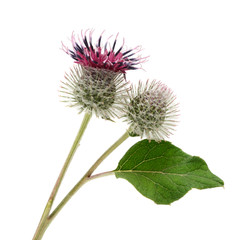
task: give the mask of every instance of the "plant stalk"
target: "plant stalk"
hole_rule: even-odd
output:
[[[98,174],[91,176],[92,174],[96,169],[109,154],[111,153],[122,143],[129,137],[128,131],[126,131],[113,145],[104,152],[101,156],[91,167],[85,174],[70,191],[63,199],[60,203],[49,216],[46,221],[42,228],[40,238],[39,238],[35,240],[40,240],[48,227],[50,224],[61,210],[66,204],[85,183],[89,181],[97,178],[114,174],[113,170],[108,172]]]
[[[54,201],[62,181],[68,168],[73,157],[79,145],[81,139],[92,115],[92,113],[90,112],[86,112],[83,119],[82,123],[76,137],[69,153],[65,162],[63,166],[56,182],[52,191],[41,218],[38,226],[34,235],[33,240],[37,240],[41,239],[40,236],[41,233],[46,221],[47,221],[49,215]]]

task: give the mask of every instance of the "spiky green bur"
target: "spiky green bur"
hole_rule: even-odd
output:
[[[66,82],[61,82],[63,83],[61,92],[65,94],[61,97],[66,97],[66,102],[68,102],[70,107],[77,107],[80,112],[87,110],[94,112],[96,116],[108,119],[112,118],[118,115],[121,110],[121,104],[126,96],[126,82],[123,76],[123,74],[107,70],[94,68],[90,67],[85,67],[78,65],[71,69],[70,73],[65,75]]]
[[[175,97],[172,93],[173,92],[160,82],[154,81],[153,80],[150,84],[148,80],[145,86],[140,82],[137,88],[132,89],[129,93],[129,101],[127,105],[124,110],[125,112],[124,118],[130,125],[130,135],[134,136],[137,135],[143,137],[145,136],[149,139],[159,141],[170,134],[175,124],[175,120],[178,111],[176,103],[174,103]]]

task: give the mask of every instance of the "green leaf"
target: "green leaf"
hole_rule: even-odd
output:
[[[180,149],[173,145],[169,142],[165,141],[158,142],[154,141],[142,140],[130,148],[120,161],[118,167],[114,172],[117,178],[123,178],[129,181],[141,194],[159,204],[169,204],[183,197],[187,192],[193,188],[202,189],[220,187],[224,185],[224,182],[210,171],[205,161],[198,157],[189,155],[185,153]]]

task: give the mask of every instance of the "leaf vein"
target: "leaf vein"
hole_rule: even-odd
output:
[[[119,169],[119,170],[122,169],[122,168],[129,160],[132,156],[133,155],[139,150],[143,147],[145,146],[142,146],[137,149],[131,154],[130,154],[126,160],[126,161],[123,162]]]

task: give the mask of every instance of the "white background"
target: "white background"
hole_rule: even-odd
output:
[[[245,10],[244,1],[209,0],[153,1],[74,1],[39,1],[1,1],[0,8],[0,61],[0,115],[0,188],[1,192],[0,205],[0,239],[31,239],[51,190],[82,120],[83,115],[78,115],[75,109],[66,108],[58,96],[58,89],[65,73],[73,64],[71,58],[60,50],[61,41],[69,45],[69,39],[73,30],[77,33],[82,29],[93,28],[98,35],[105,29],[107,36],[120,32],[119,39],[125,38],[127,47],[143,45],[143,56],[150,55],[149,61],[143,65],[144,69],[128,73],[128,78],[133,82],[149,78],[161,80],[171,88],[177,96],[181,112],[179,125],[175,133],[169,140],[189,154],[201,156],[207,162],[210,170],[225,181],[225,188],[220,188],[205,190],[192,190],[181,199],[170,206],[156,204],[140,195],[127,181],[110,176],[90,182],[75,196],[56,218],[44,236],[44,240],[115,239],[165,239],[169,240],[244,239],[245,191],[244,123],[245,39]],[[123,133],[127,126],[123,123],[116,124],[94,118],[89,125],[76,155],[67,173],[57,198],[57,203],[78,180],[89,166]],[[104,162],[97,172],[115,169],[120,158],[138,139],[131,138],[121,146]]]

